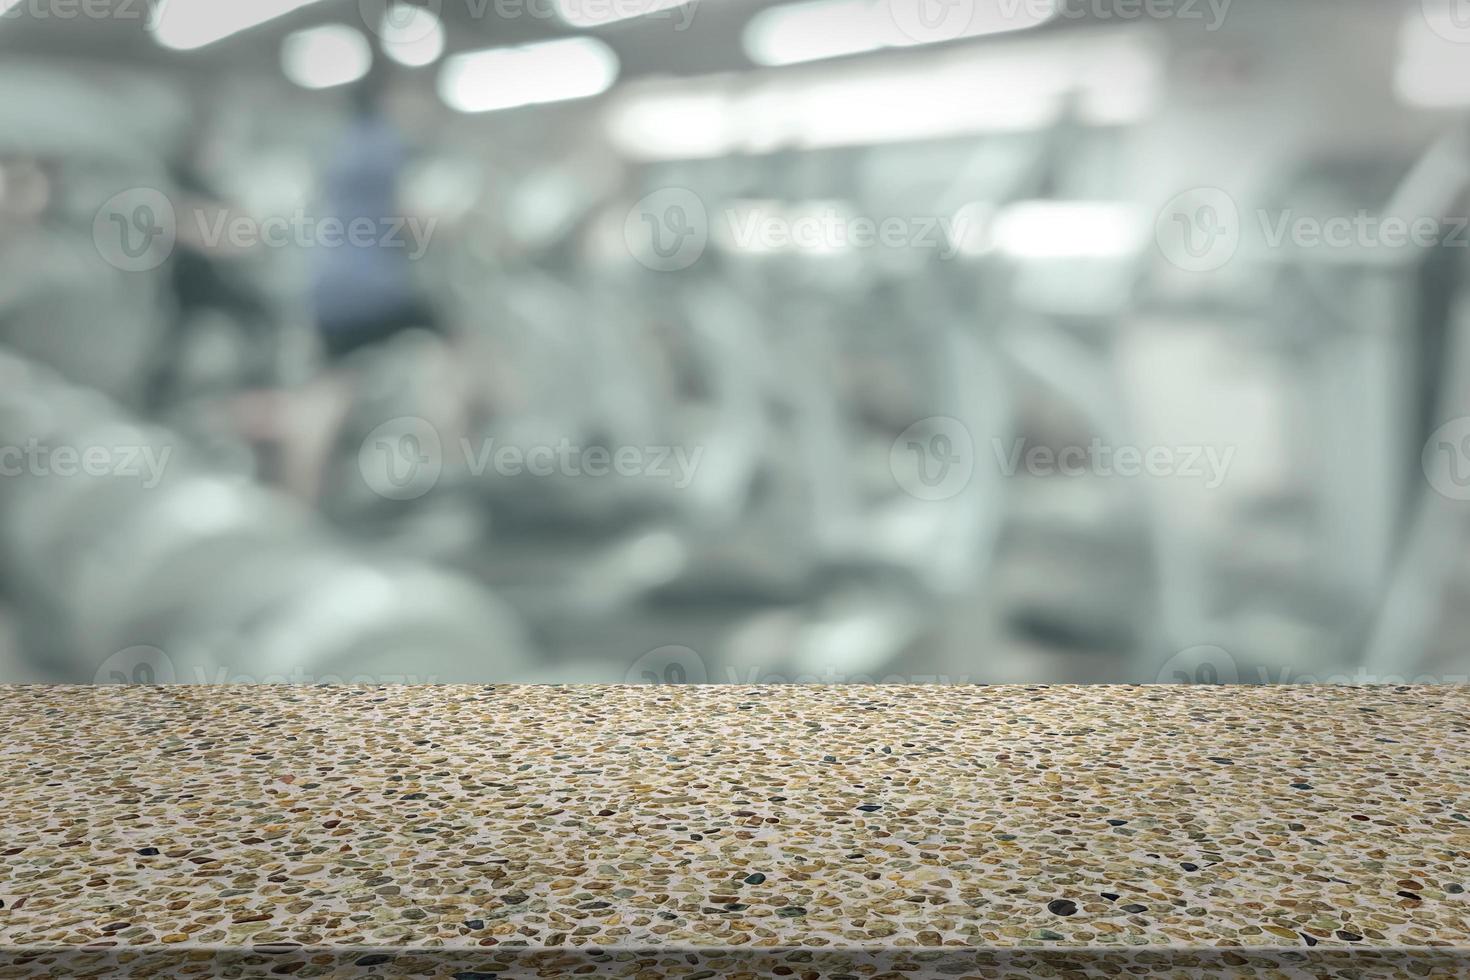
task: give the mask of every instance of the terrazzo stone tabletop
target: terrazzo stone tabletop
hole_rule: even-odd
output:
[[[182,976],[709,977],[1470,976],[1470,687],[517,687],[0,687],[0,976]]]

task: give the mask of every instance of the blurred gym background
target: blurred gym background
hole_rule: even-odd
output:
[[[1465,346],[1470,10],[1418,0],[228,0],[0,0],[0,681],[119,682],[1463,682],[1470,432]]]

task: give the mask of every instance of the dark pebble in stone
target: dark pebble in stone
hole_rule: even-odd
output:
[[[1078,907],[1075,902],[1063,899],[1050,901],[1047,906],[1048,911],[1059,916],[1070,916],[1074,914],[1078,911]]]
[[[1422,901],[1422,896],[1410,891],[1404,890],[1397,891],[1398,896],[1415,901]]]
[[[1143,905],[1135,903],[1132,903],[1122,906],[1123,910],[1135,914],[1147,911],[1147,907]]]
[[[159,849],[152,847],[146,847],[137,850],[137,854],[144,856],[155,856],[160,853]]]
[[[724,910],[734,912],[743,911],[749,908],[748,904],[736,903],[726,903],[724,906]]]
[[[501,900],[508,905],[516,905],[525,903],[529,898],[526,894],[516,892],[501,896]]]
[[[1292,788],[1300,790],[1308,790],[1313,788],[1312,784],[1300,782],[1290,784]]]
[[[1110,901],[1116,901],[1120,896],[1116,893],[1100,893],[1101,897]]]
[[[1336,933],[1337,937],[1348,942],[1356,942],[1362,940],[1363,936],[1344,930],[1338,930]]]
[[[858,810],[868,812],[874,812],[881,809],[881,805],[865,804],[857,807]]]
[[[479,930],[484,928],[485,924],[483,919],[470,919],[464,923],[466,927],[472,930]]]
[[[1304,824],[1293,822],[1288,824],[1288,829],[1295,831],[1304,831],[1306,828]]]
[[[1318,944],[1318,940],[1316,938],[1304,933],[1299,933],[1308,946],[1314,946]]]
[[[666,912],[658,912],[659,917],[667,921],[671,921],[677,919],[677,915],[673,913],[664,911]]]
[[[762,873],[752,873],[744,878],[744,883],[749,884],[757,885],[766,882],[766,876]]]
[[[805,915],[807,911],[806,907],[796,906],[789,906],[777,910],[778,916],[785,917],[795,917]]]
[[[1450,894],[1462,894],[1465,890],[1463,886],[1459,884],[1451,884],[1446,886],[1446,891]]]
[[[1221,765],[1233,765],[1233,760],[1222,757],[1209,757],[1209,761],[1211,761]]]
[[[1041,929],[1037,934],[1039,939],[1054,941],[1059,941],[1065,938],[1063,935],[1052,930],[1046,929]]]
[[[393,957],[388,955],[380,954],[370,954],[361,957],[355,961],[355,966],[373,966],[385,964],[391,961]]]
[[[418,792],[416,793],[406,794],[402,799],[409,800],[422,800],[428,798],[428,793]]]
[[[1199,870],[1198,865],[1188,862],[1181,862],[1180,867],[1187,872],[1193,872]]]
[[[580,909],[589,910],[597,910],[611,908],[611,903],[603,901],[592,901],[579,906]]]
[[[822,761],[826,763],[833,763],[837,762],[836,756],[830,755],[825,755]]]
[[[1129,821],[1122,819],[1110,819],[1106,822],[1114,827],[1126,825]]]
[[[463,971],[453,974],[454,980],[497,980],[498,975],[494,973],[475,971]]]

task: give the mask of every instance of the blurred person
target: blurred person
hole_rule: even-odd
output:
[[[431,363],[421,366],[439,382],[424,387],[432,396],[414,409],[448,438],[462,429],[461,385],[441,318],[415,281],[410,251],[401,239],[389,244],[382,235],[389,229],[402,227],[404,217],[398,190],[413,151],[386,106],[389,76],[381,60],[349,91],[350,117],[322,176],[322,218],[338,220],[345,229],[368,222],[379,232],[366,242],[349,234],[340,245],[315,249],[312,271],[311,304],[325,367],[320,376],[295,395],[290,439],[281,446],[280,479],[286,488],[311,503],[320,497],[329,459],[354,403],[360,364],[384,351],[386,342],[413,331],[439,340],[428,347]]]

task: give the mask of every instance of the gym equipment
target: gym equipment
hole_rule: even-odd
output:
[[[258,680],[394,679],[411,667],[424,679],[476,681],[503,679],[528,657],[525,637],[513,614],[501,603],[459,576],[406,561],[361,558],[340,546],[286,499],[239,479],[216,476],[200,469],[185,449],[170,455],[177,440],[167,432],[126,422],[104,398],[67,385],[49,371],[0,354],[0,377],[7,381],[0,407],[0,447],[72,448],[81,459],[97,463],[88,473],[29,465],[5,476],[8,491],[0,500],[0,565],[7,588],[25,601],[27,646],[59,680],[86,681],[115,654],[141,647],[157,649],[173,679],[210,683],[220,676]],[[163,464],[138,474],[123,460],[146,449]]]

